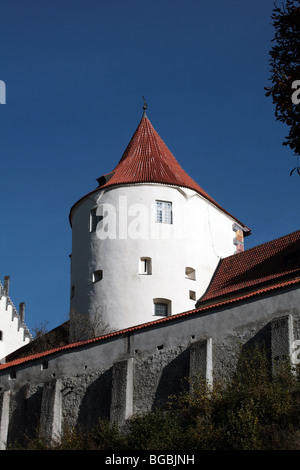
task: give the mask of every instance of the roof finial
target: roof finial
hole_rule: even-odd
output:
[[[143,115],[143,117],[147,117],[146,113],[147,105],[146,101],[145,100],[144,96],[142,96],[142,97],[144,101],[143,110],[144,110]]]

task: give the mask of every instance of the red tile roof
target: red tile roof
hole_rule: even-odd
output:
[[[251,230],[225,210],[205,191],[185,172],[166,145],[154,128],[146,115],[144,114],[123,155],[118,164],[112,172],[98,178],[99,186],[89,194],[102,189],[118,185],[122,185],[140,183],[156,183],[180,186],[191,189],[195,191],[222,211],[230,216],[240,224],[248,235]]]
[[[127,333],[139,331],[159,324],[172,322],[187,317],[197,314],[205,313],[208,311],[238,302],[247,300],[251,298],[265,294],[270,292],[300,284],[300,276],[294,279],[290,279],[257,289],[249,293],[245,293],[242,295],[237,295],[236,297],[224,300],[208,305],[201,306],[200,308],[167,317],[135,326],[98,337],[83,341],[73,343],[46,351],[13,360],[7,363],[0,364],[0,371],[42,358],[60,352],[85,346],[89,344],[96,343],[112,338],[121,336]]]
[[[120,161],[113,171],[113,175],[106,184],[101,185],[104,188],[115,185],[133,183],[150,182],[174,185],[190,188],[199,193],[214,204],[218,205],[182,168],[159,135],[155,130],[147,117],[143,116],[124,153]]]
[[[197,307],[209,302],[213,303],[222,298],[229,298],[247,290],[256,290],[261,286],[277,282],[284,279],[300,276],[300,230],[290,234],[247,250],[243,252],[230,256],[221,260],[206,292],[202,298],[197,302]]]

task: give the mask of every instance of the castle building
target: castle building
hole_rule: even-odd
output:
[[[155,130],[145,112],[119,163],[111,173],[98,178],[98,186],[78,201],[71,209],[69,217],[72,229],[70,321],[51,331],[51,345],[42,348],[36,340],[24,345],[15,342],[14,348],[1,350],[6,356],[0,365],[0,449],[5,449],[7,444],[24,440],[24,435],[33,437],[37,429],[41,437],[59,438],[64,428],[80,426],[89,428],[105,417],[122,427],[131,416],[151,411],[167,402],[170,395],[181,391],[182,379],[201,375],[212,387],[215,377],[228,376],[238,365],[240,350],[257,345],[265,347],[274,374],[281,360],[289,359],[293,371],[300,366],[300,230],[250,249],[244,249],[244,238],[250,234],[250,229],[226,211],[199,186],[182,168]],[[0,329],[8,340],[1,313],[7,314],[7,307],[1,309],[1,302],[7,306],[8,290],[4,287],[0,293]],[[22,331],[24,321],[21,307],[18,329]],[[9,309],[10,321],[17,313]]]
[[[165,317],[194,308],[196,300],[204,293],[220,259],[244,250],[244,237],[250,234],[250,229],[226,211],[213,199],[185,172],[154,128],[145,112],[119,163],[111,173],[98,178],[98,187],[78,201],[69,212],[72,229],[71,282],[71,322],[74,328],[77,323],[84,324],[83,317],[88,317],[92,333],[100,334],[106,328],[113,331]],[[75,338],[81,337],[79,331]]]

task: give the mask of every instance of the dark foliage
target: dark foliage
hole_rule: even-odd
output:
[[[271,96],[275,107],[275,113],[276,119],[286,124],[290,128],[289,133],[282,145],[290,146],[296,156],[300,156],[300,49],[300,0],[286,0],[286,4],[281,7],[275,5],[271,19],[275,30],[275,35],[273,39],[274,45],[270,51],[270,58],[271,78],[272,86],[266,88],[266,96]],[[298,165],[291,171],[291,175],[296,170],[300,175],[300,169]]]
[[[196,378],[192,381],[188,380],[189,390],[170,397],[167,406],[141,416],[137,416],[128,421],[126,428],[121,430],[107,420],[100,420],[93,429],[66,429],[60,439],[51,443],[41,438],[28,440],[26,445],[21,447],[16,444],[9,449],[52,450],[167,450],[185,451],[206,450],[300,450],[300,401],[299,384],[296,373],[292,373],[289,363],[283,363],[278,367],[275,375],[270,373],[270,367],[266,354],[258,349],[242,354],[236,371],[233,376],[225,380],[215,381],[213,388],[201,378]]]

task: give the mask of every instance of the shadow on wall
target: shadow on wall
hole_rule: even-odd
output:
[[[156,390],[153,403],[151,409],[153,411],[157,408],[161,407],[167,403],[171,395],[176,395],[183,391],[187,389],[188,384],[185,380],[189,375],[190,350],[188,348],[183,351],[170,362],[163,368],[161,374]]]
[[[37,390],[30,394],[30,385],[26,383],[18,392],[15,396],[12,402],[12,415],[8,432],[8,442],[17,442],[24,446],[26,438],[34,438],[36,437],[39,426],[41,410],[42,396],[42,387],[38,387]]]
[[[112,372],[113,368],[111,367],[92,383],[87,387],[86,392],[82,400],[79,410],[77,425],[84,428],[90,428],[97,424],[98,419],[109,418],[110,416],[111,401],[112,381]]]

